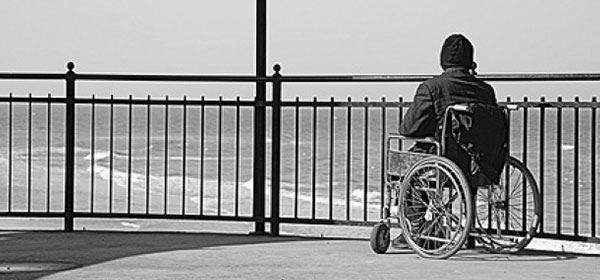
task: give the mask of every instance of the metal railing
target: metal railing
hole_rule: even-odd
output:
[[[405,108],[411,104],[401,99],[372,101],[339,100],[283,101],[282,83],[390,83],[421,82],[431,75],[282,76],[278,65],[274,67],[275,73],[269,77],[241,76],[77,74],[70,63],[66,74],[28,74],[0,73],[0,79],[37,80],[64,80],[66,84],[66,97],[0,97],[0,104],[7,105],[7,206],[0,216],[64,217],[65,230],[73,231],[73,219],[78,217],[204,219],[254,222],[257,233],[264,233],[264,222],[270,222],[272,235],[278,235],[280,223],[371,225],[379,220],[383,203],[385,139],[388,132],[397,132]],[[511,153],[526,164],[538,181],[543,203],[540,236],[564,239],[598,241],[596,167],[597,123],[596,118],[597,100],[564,102],[561,98],[550,102],[541,97],[539,101],[530,101],[525,96],[522,101],[507,100],[500,103],[517,105],[521,110],[511,113]],[[271,102],[259,97],[254,100],[240,100],[174,99],[96,98],[75,98],[75,82],[80,80],[105,81],[271,83],[273,93]],[[47,185],[45,189],[45,211],[32,210],[32,197],[43,195],[32,190],[31,151],[31,103],[47,105]],[[27,105],[27,158],[26,210],[14,210],[13,162],[13,108],[15,104]],[[76,110],[88,106],[89,110],[90,185],[86,190],[74,181],[79,178],[76,172]],[[99,200],[99,187],[95,181],[95,147],[100,132],[96,130],[98,108],[108,109],[108,196]],[[51,172],[53,128],[64,124],[64,190],[56,195],[63,195],[64,209],[51,209]],[[114,187],[114,108],[118,106],[126,108],[125,129],[126,153],[120,155],[126,162],[124,197],[119,197]],[[509,74],[503,75],[479,75],[488,81],[600,81],[600,74]],[[136,136],[143,140],[144,154],[138,155],[139,163],[144,165],[143,188],[136,190],[132,184],[133,168],[137,166],[132,161],[133,115],[136,108],[144,113],[145,134]],[[175,113],[180,120],[179,143],[181,183],[174,187],[170,185],[170,166],[174,165],[170,148],[169,116]],[[210,108],[215,115],[209,121],[216,121],[216,156],[210,158],[205,155],[205,115]],[[186,184],[190,167],[188,139],[196,139],[198,148],[197,181],[195,185]],[[245,148],[240,130],[243,110],[253,110],[251,149]],[[153,137],[151,123],[154,108],[159,108],[165,124],[161,135]],[[240,196],[241,171],[248,173],[251,167],[252,195]],[[162,136],[162,167],[155,167],[151,140]],[[234,165],[230,192],[225,193],[222,179],[224,166]],[[194,109],[198,110],[199,129],[196,136],[190,137],[188,118]],[[153,170],[161,169],[164,177],[159,193],[153,193]],[[64,107],[64,123],[51,123],[55,106]],[[235,151],[224,164],[224,138],[229,137]],[[209,190],[205,174],[216,173],[214,187]],[[113,210],[113,201],[126,200],[122,210]],[[107,199],[110,207],[97,211],[95,205]],[[224,118],[234,120],[232,127],[223,126]],[[87,210],[73,205],[86,200]],[[241,169],[240,159],[253,161]],[[224,117],[224,108],[230,108],[234,113]],[[79,190],[87,195],[85,199],[75,195]],[[241,204],[252,210],[240,213]],[[162,203],[153,209],[151,199]],[[233,210],[223,214],[226,204]],[[190,204],[196,204],[194,211],[190,211]]]

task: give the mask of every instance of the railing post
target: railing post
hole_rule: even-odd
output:
[[[256,90],[254,116],[254,144],[253,167],[253,217],[255,220],[255,230],[250,234],[259,235],[265,235],[265,179],[266,135],[266,111],[265,107],[266,97],[266,83],[263,81],[256,81]],[[256,77],[266,77],[266,30],[267,10],[266,0],[256,0]]]
[[[69,232],[73,231],[74,189],[74,159],[75,155],[74,151],[75,141],[75,80],[76,76],[73,70],[75,66],[73,62],[67,62],[67,68],[68,70],[65,77],[66,81],[66,126],[65,135],[66,139],[65,154],[66,159],[65,170],[65,204],[64,208],[65,214],[64,227],[64,231]]]
[[[270,234],[273,236],[279,236],[280,193],[280,158],[281,160],[280,152],[281,144],[280,146],[281,126],[281,76],[279,72],[282,69],[278,63],[272,68],[275,72],[273,76],[272,113],[272,129],[271,168],[271,211]]]

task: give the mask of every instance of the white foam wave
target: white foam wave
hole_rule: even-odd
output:
[[[128,185],[129,177],[127,172],[124,172],[113,169],[112,173],[112,177],[114,184],[125,187]],[[139,173],[131,172],[131,185],[136,188],[141,188],[145,186],[145,176]],[[111,176],[110,172],[110,168],[95,164],[94,167],[95,174],[99,176],[104,180],[110,180]],[[150,180],[157,180],[156,176],[151,176]],[[91,172],[91,167],[87,167],[87,172]]]
[[[568,151],[573,150],[574,150],[575,146],[573,145],[566,144],[562,145],[562,150]]]
[[[108,152],[97,152],[95,153],[94,154],[94,159],[97,160],[101,160],[109,157],[110,155],[110,153]],[[90,160],[92,159],[92,155],[91,153],[84,157],[85,160]]]
[[[122,222],[120,223],[122,226],[134,228],[132,229],[137,230],[140,228],[140,225],[135,223],[126,222]]]
[[[364,206],[364,190],[360,189],[354,189],[351,194],[350,204],[352,208],[360,208]],[[372,209],[378,210],[380,206],[380,193],[375,191],[367,192],[367,208]],[[293,184],[289,183],[282,182],[281,197],[289,199],[294,199],[296,194],[295,193]],[[329,204],[329,196],[316,195],[316,204]],[[342,206],[346,205],[346,198],[332,198],[333,206]],[[305,202],[312,202],[312,194],[298,194],[298,200]],[[316,189],[327,189],[328,187],[327,183],[322,185],[318,184]],[[271,194],[267,193],[267,197]]]

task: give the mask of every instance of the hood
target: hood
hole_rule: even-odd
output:
[[[446,39],[443,44],[440,56],[440,65],[444,70],[448,68],[455,67],[462,67],[470,69],[473,63],[473,46],[469,40],[461,34],[453,34]]]

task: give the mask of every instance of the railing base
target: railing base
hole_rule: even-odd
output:
[[[269,233],[265,231],[253,231],[248,233],[250,234],[248,235],[257,236],[265,236],[269,235]]]

